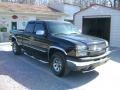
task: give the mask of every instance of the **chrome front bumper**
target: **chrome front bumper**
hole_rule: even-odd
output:
[[[83,62],[79,62],[71,60],[67,60],[67,64],[69,68],[73,71],[89,71],[97,67],[98,66],[99,66],[107,62],[109,59],[107,56],[111,53],[109,52],[111,51],[107,52],[104,54],[100,56],[95,57],[91,57],[81,58],[82,61],[85,61]],[[88,62],[88,60],[89,60],[89,61]]]

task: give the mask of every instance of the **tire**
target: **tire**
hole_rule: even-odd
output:
[[[69,73],[68,72],[68,71],[66,63],[66,59],[64,54],[60,52],[57,52],[53,54],[51,58],[51,64],[50,64],[52,72],[57,76],[61,77]]]
[[[15,55],[19,55],[23,52],[21,52],[21,47],[14,41],[12,44],[12,50]]]

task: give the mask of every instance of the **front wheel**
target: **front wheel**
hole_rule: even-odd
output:
[[[51,64],[51,68],[53,73],[57,76],[61,77],[67,74],[68,72],[67,73],[68,69],[67,71],[66,59],[64,54],[60,52],[57,52],[53,54],[51,58],[51,62],[52,60]]]
[[[21,53],[21,49],[19,45],[15,42],[13,42],[12,45],[12,50],[15,55],[20,55]]]

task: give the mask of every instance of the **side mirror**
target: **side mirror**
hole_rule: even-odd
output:
[[[36,35],[40,35],[41,36],[45,34],[45,31],[43,30],[37,30],[36,33]]]

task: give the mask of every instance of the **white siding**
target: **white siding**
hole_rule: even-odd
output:
[[[10,21],[12,21],[8,24],[10,24],[10,30],[11,28],[11,22],[17,22],[17,29],[25,29],[27,22],[31,20],[36,20],[36,16],[32,16],[22,15],[17,15],[18,17],[18,19],[12,19],[10,16]]]
[[[7,32],[9,32],[11,29],[11,23],[13,22],[17,22],[17,29],[24,29],[25,28],[28,21],[32,20],[36,20],[36,16],[32,16],[22,15],[16,15],[19,17],[16,19],[12,19],[12,16],[14,15],[0,15],[0,25],[4,24],[2,25],[5,26],[7,28]]]
[[[110,40],[110,45],[116,47],[120,47],[120,11],[109,8],[96,5],[97,6],[94,6],[90,8],[80,12],[75,15],[75,17],[74,21],[75,25],[81,29],[82,29],[82,20],[83,16],[88,16],[95,17],[100,16],[98,17],[109,16],[111,17],[111,25]]]

